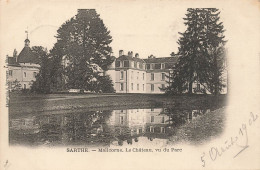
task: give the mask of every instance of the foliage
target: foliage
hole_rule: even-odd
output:
[[[185,92],[192,93],[192,85],[194,82],[198,82],[208,89],[212,94],[217,94],[221,91],[224,86],[223,72],[225,68],[225,62],[224,47],[225,43],[223,34],[224,30],[222,22],[219,22],[220,17],[219,16],[220,13],[218,9],[212,8],[189,8],[187,11],[186,18],[184,18],[185,22],[183,23],[188,27],[184,33],[179,33],[181,36],[178,41],[179,47],[179,56],[178,61],[173,70],[173,74],[170,78],[172,82],[166,92],[175,93],[181,93]]]
[[[18,80],[16,79],[17,80],[8,82],[8,86],[10,91],[14,92],[15,91],[21,91],[22,90],[22,86]]]
[[[100,17],[93,8],[89,10],[78,10],[78,14],[67,21],[58,29],[57,33],[57,42],[50,54],[54,57],[54,60],[59,60],[63,61],[63,69],[61,72],[60,67],[55,68],[55,73],[60,74],[57,76],[66,81],[60,83],[66,83],[66,87],[76,89],[93,90],[93,84],[95,84],[95,81],[102,80],[102,78],[98,78],[103,70],[107,70],[108,66],[113,62],[111,55],[112,49],[109,45],[112,41],[112,37],[109,35],[110,33]],[[97,81],[96,84],[100,84]],[[62,75],[63,72],[65,76]]]
[[[99,76],[94,87],[96,87],[93,89],[97,92],[108,93],[114,93],[115,91],[113,87],[113,85],[112,81],[109,76]]]
[[[50,73],[52,69],[52,63],[48,53],[47,50],[40,46],[36,46],[32,47],[32,49],[33,53],[37,56],[40,66],[40,68],[39,72],[36,76],[36,81],[34,82],[33,83],[31,87],[31,91],[39,93],[50,93],[51,89],[51,84]]]

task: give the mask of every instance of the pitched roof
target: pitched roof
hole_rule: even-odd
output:
[[[36,63],[36,64],[38,63],[38,59],[36,55],[32,52],[31,48],[27,46],[25,46],[18,56],[17,61],[19,63]]]
[[[147,63],[176,63],[178,58],[179,57],[161,57],[157,58],[151,58],[145,59],[143,60]]]
[[[8,64],[15,65],[13,64],[18,64],[16,62],[16,58],[14,57],[12,57],[8,56]]]
[[[128,60],[140,62],[144,63],[145,61],[142,59],[136,57],[132,57],[127,55],[123,55],[119,57],[118,56],[117,60],[122,60],[120,61]]]

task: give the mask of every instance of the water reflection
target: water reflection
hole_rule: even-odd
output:
[[[34,146],[44,145],[48,145],[52,146],[61,145],[65,146],[74,145],[101,146],[124,145],[145,144],[155,144],[162,143],[166,145],[172,140],[179,128],[183,125],[187,124],[210,112],[210,109],[187,110],[183,110],[168,107],[168,108],[135,109],[119,110],[90,111],[85,113],[75,113],[51,115],[42,115],[20,118],[11,118],[9,126],[10,144],[18,144]]]

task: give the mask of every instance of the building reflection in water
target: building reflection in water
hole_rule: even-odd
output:
[[[116,145],[123,146],[121,145],[146,144],[150,143],[154,144],[162,142],[166,145],[170,138],[170,137],[174,136],[177,129],[182,125],[188,123],[206,113],[210,111],[209,109],[197,110],[180,110],[173,108],[153,108],[149,109],[134,109],[106,111],[91,111],[84,113],[76,113],[53,115],[43,115],[21,118],[11,118],[9,127],[10,131],[9,136],[10,144],[14,144],[31,145],[35,146],[40,145],[62,145],[66,146],[71,145],[106,146]]]

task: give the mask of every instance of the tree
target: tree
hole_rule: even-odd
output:
[[[53,90],[57,91],[65,89],[64,85],[66,84],[63,81],[63,71],[62,58],[61,47],[57,46],[57,44],[56,43],[52,50],[50,50],[50,59],[52,64],[51,73],[50,71],[51,86]]]
[[[114,86],[111,79],[110,80],[110,76],[99,76],[94,86],[94,91],[98,92],[109,93],[114,93],[115,91],[113,87]]]
[[[8,82],[8,84],[9,90],[13,92],[14,91],[18,91],[22,90],[22,86],[18,80],[16,79],[17,80]]]
[[[179,33],[181,36],[178,42],[179,46],[178,51],[179,56],[178,61],[173,69],[173,74],[170,78],[172,82],[167,90],[174,93],[182,93],[186,91],[190,94],[192,93],[192,86],[194,82],[200,83],[212,93],[217,94],[221,91],[224,86],[223,74],[224,58],[224,47],[225,43],[223,33],[224,31],[222,22],[219,22],[219,16],[220,12],[214,8],[189,8],[187,11],[186,18],[184,18],[187,28],[184,33]]]
[[[36,81],[32,83],[31,91],[37,92],[40,93],[50,93],[51,89],[51,84],[50,73],[52,69],[52,63],[48,53],[47,50],[40,46],[33,46],[32,48],[32,52],[35,54],[38,59],[39,65],[40,63],[40,68],[39,72],[36,76]]]
[[[110,33],[100,17],[94,9],[85,10],[81,9],[83,10],[78,10],[78,14],[67,21],[58,29],[57,42],[54,47],[56,49],[51,52],[51,55],[56,57],[61,58],[66,61],[66,65],[64,65],[64,74],[66,77],[66,87],[79,89],[92,90],[92,85],[94,81],[98,81],[101,74],[100,72],[107,70],[109,65],[113,62],[111,54],[113,49],[109,45],[112,41],[112,36],[111,38]]]
[[[220,12],[216,9],[212,8],[214,9],[209,9],[205,10],[205,18],[206,32],[205,37],[206,35],[206,40],[204,45],[204,49],[206,49],[205,54],[206,55],[208,55],[208,74],[210,75],[206,76],[206,77],[205,81],[208,87],[209,87],[208,90],[215,95],[219,93],[225,85],[225,79],[223,76],[223,74],[226,68],[226,58],[224,44],[225,46],[226,41],[224,40],[225,36],[223,35],[224,31],[224,28],[222,22],[219,22],[220,17],[219,16]]]

